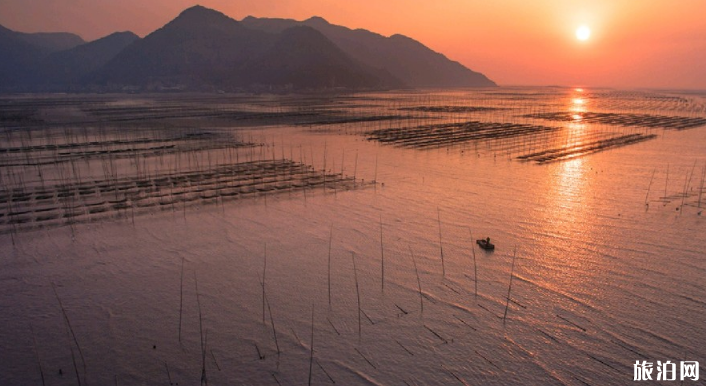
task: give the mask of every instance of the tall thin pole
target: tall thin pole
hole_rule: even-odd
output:
[[[181,271],[180,288],[180,305],[179,326],[179,342],[181,343],[182,320],[183,308],[183,289],[184,267],[184,257],[182,257]]]
[[[42,366],[41,361],[39,356],[38,347],[32,324],[30,322],[30,330],[32,334],[33,343],[33,347],[35,352],[36,359],[40,374],[42,381],[42,385],[45,386],[46,384]]]
[[[664,196],[666,199],[667,195],[667,191],[669,175],[669,163],[667,166],[666,176],[665,185],[665,189]]]
[[[332,234],[333,224],[331,224],[328,251],[328,298],[329,306],[330,308],[332,303],[331,296],[331,256],[332,238]]]
[[[203,324],[202,314],[201,310],[200,301],[200,295],[198,289],[198,285],[196,273],[194,270],[194,278],[196,295],[198,311],[199,319],[199,327],[201,348],[202,360],[202,365],[201,384],[205,384],[208,385],[205,362],[205,354],[206,346],[204,341]]]
[[[472,254],[473,258],[474,270],[474,276],[475,292],[475,296],[477,302],[478,292],[478,285],[477,266],[475,249],[475,245],[472,244]],[[472,233],[470,228],[468,228],[471,241],[471,243],[473,243],[473,238]]]
[[[264,251],[264,261],[263,270],[262,291],[262,321],[264,325],[265,323],[265,309],[266,305],[265,294],[265,281],[267,261],[267,251],[266,244],[265,242]]]
[[[313,359],[314,355],[314,313],[315,307],[313,303],[312,304],[312,308],[311,327],[311,331],[310,352],[310,361],[309,372],[308,385],[311,386],[312,382]]]
[[[438,206],[437,207],[437,211],[439,234],[439,240],[440,254],[442,266],[442,275],[445,279],[445,266],[443,250],[442,238],[441,225],[440,214],[440,210]]]
[[[420,300],[421,315],[423,316],[423,299],[421,283],[416,263],[416,260],[413,252],[411,248],[411,246],[409,246],[410,253],[412,258],[418,285],[418,289]]]
[[[381,289],[384,293],[385,281],[385,263],[384,256],[383,235],[383,229],[382,218],[380,214],[380,240],[381,262]]]
[[[700,186],[699,191],[698,208],[701,208],[702,192],[703,194],[704,185],[704,181],[706,177],[706,165],[704,165],[704,166],[702,169],[702,174]]]
[[[511,292],[511,291],[513,280],[515,264],[516,254],[517,248],[516,246],[513,255],[512,265],[510,279],[506,301],[506,305],[503,317],[503,323],[505,323],[508,311]]]
[[[653,171],[648,187],[646,195],[645,202],[646,206],[648,204],[648,200],[651,187],[654,177],[656,171],[656,167]]]
[[[357,270],[355,260],[355,252],[352,252],[352,257],[354,273],[354,277],[355,281],[357,298],[358,312],[358,330],[359,340],[362,334],[361,311],[361,306],[359,286],[357,275]]]

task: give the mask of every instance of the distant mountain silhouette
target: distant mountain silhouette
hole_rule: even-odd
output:
[[[307,25],[320,31],[350,56],[372,67],[384,69],[394,75],[408,86],[416,88],[477,87],[492,87],[497,85],[484,75],[470,70],[459,63],[448,59],[443,55],[433,51],[415,40],[402,35],[394,35],[389,38],[363,29],[352,30],[348,28],[331,24],[321,17],[313,17],[301,22],[289,19],[259,18],[247,17],[241,21],[244,26],[269,32],[274,33],[299,25]]]
[[[38,47],[44,51],[50,53],[70,49],[83,44],[86,43],[82,38],[75,34],[62,32],[54,33],[21,33],[17,32],[19,38],[32,45]]]
[[[107,61],[106,57],[113,52],[111,57],[124,48],[126,44],[120,45],[119,38],[104,38],[95,42],[87,43],[77,35],[66,33],[23,33],[10,30],[0,25],[0,88],[7,90],[32,91],[43,91],[50,86],[62,85],[61,91],[64,86],[79,79],[81,75],[100,67]],[[116,46],[111,50],[110,45]],[[136,35],[129,33],[136,38]]]
[[[173,20],[142,39],[129,32],[116,33],[87,44],[73,34],[23,34],[0,27],[0,89],[26,91],[76,91],[85,90],[108,91],[141,90],[264,91],[317,90],[347,89],[351,90],[411,87],[479,87],[496,86],[488,78],[444,57],[412,39],[399,35],[388,38],[365,30],[354,30],[330,24],[323,19],[315,17],[302,22],[284,19],[258,19],[249,17],[239,22],[219,12],[200,6],[195,6],[184,11]]]
[[[276,40],[264,54],[248,62],[241,70],[242,75],[261,84],[291,85],[294,89],[309,88],[319,89],[324,88],[384,88],[399,87],[404,84],[388,73],[365,66],[347,55],[320,32],[313,28],[304,26],[297,26],[285,30],[278,34]]]
[[[129,46],[108,63],[92,77],[92,82],[100,84],[130,85],[140,87],[153,86],[183,86],[191,88],[214,84],[233,72],[251,57],[261,55],[274,39],[268,34],[260,31],[243,28],[238,22],[216,11],[197,6],[186,10],[165,26]]]
[[[337,87],[354,88],[400,87],[401,83],[388,74],[369,68],[349,57],[316,29],[305,27],[288,29],[276,34],[249,28],[219,12],[197,6],[185,11],[165,26],[125,49],[96,74],[92,81],[99,84],[111,84],[153,88],[166,87],[178,87],[192,89],[264,89],[272,88],[276,90],[299,89],[316,89]]]
[[[37,84],[48,89],[60,89],[83,83],[88,75],[101,68],[125,48],[132,43],[140,39],[137,35],[131,32],[117,32],[103,38],[62,51],[53,53],[43,59],[40,64],[37,73]]]
[[[32,79],[33,73],[27,69],[33,66],[46,55],[43,49],[33,45],[21,38],[19,34],[4,27],[0,26],[0,84],[5,88],[12,88],[24,84]]]

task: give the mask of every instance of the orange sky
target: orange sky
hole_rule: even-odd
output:
[[[354,28],[364,28],[386,35],[399,33],[412,37],[474,70],[482,72],[501,85],[546,85],[673,88],[706,89],[706,0],[445,0],[437,2],[425,0],[197,0],[199,4],[219,10],[236,19],[251,15],[261,17],[283,17],[301,20],[314,15],[322,16],[330,22]],[[162,26],[184,9],[195,4],[195,0],[0,0],[0,25],[23,32],[52,31],[73,31],[89,41],[116,31],[129,30],[143,36]],[[583,23],[592,29],[592,37],[586,42],[578,42],[574,31]]]

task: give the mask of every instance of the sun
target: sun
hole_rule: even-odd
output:
[[[576,38],[581,41],[586,41],[590,38],[591,32],[591,31],[588,27],[584,25],[585,26],[580,26],[576,31]]]

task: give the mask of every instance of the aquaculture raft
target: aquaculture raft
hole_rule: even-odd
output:
[[[360,186],[353,177],[347,177],[340,173],[333,173],[316,170],[310,165],[288,160],[264,160],[245,162],[193,171],[164,173],[147,176],[91,180],[33,187],[16,187],[12,189],[0,189],[0,234],[29,229],[64,225],[95,220],[99,217],[131,216],[136,212],[146,211],[151,207],[174,210],[176,205],[183,206],[194,203],[206,204],[226,200],[271,194],[286,191],[297,191],[317,188],[326,189],[350,189]]]

